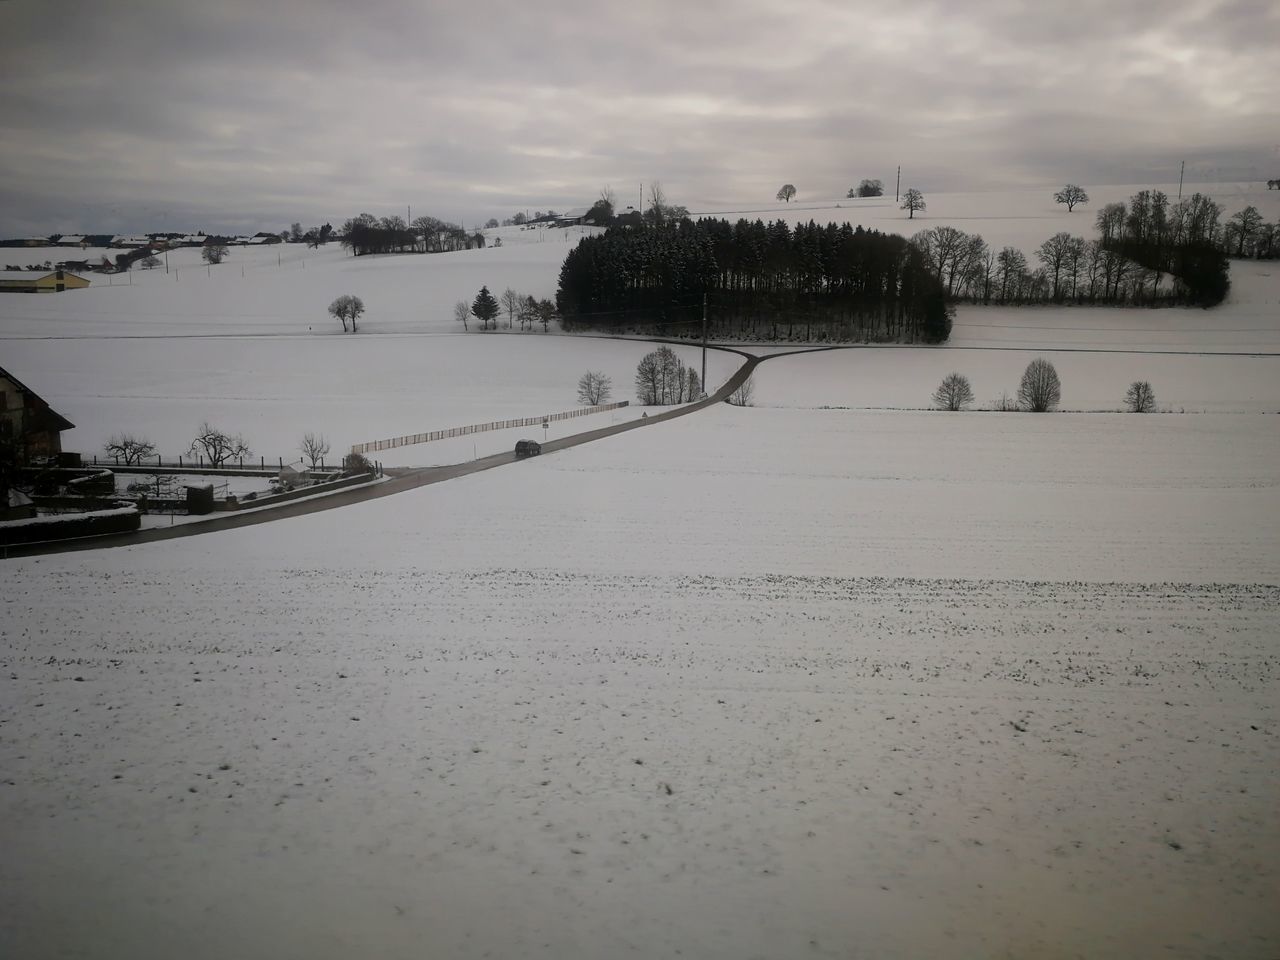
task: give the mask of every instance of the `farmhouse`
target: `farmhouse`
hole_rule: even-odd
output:
[[[578,225],[582,224],[584,219],[589,212],[589,208],[585,207],[580,207],[568,211],[556,217],[555,222],[555,227],[565,227]]]
[[[0,367],[0,439],[16,441],[16,457],[18,465],[27,465],[32,459],[54,457],[61,453],[60,432],[75,428],[73,424],[51,409],[47,402],[4,369]]]
[[[86,243],[86,238],[82,235],[63,235],[57,242],[57,246],[84,246]]]
[[[89,280],[62,269],[54,270],[12,270],[0,271],[0,292],[20,292],[29,293],[60,292],[66,289],[80,289],[91,285]]]

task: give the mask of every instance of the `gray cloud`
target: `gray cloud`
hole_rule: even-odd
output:
[[[909,182],[928,191],[1074,180],[1086,183],[1166,181],[1181,159],[1210,180],[1280,175],[1280,109],[1275,105],[1280,8],[1268,0],[1084,0],[1062,6],[1005,0],[873,3],[832,0],[606,3],[479,0],[468,4],[318,0],[182,3],[153,0],[6,0],[0,11],[0,236],[66,230],[260,229],[405,208],[472,223],[525,208],[588,203],[605,183],[630,198],[638,181],[660,178],[675,202],[766,200],[787,180],[808,197],[834,197],[865,175],[890,179],[901,162]]]

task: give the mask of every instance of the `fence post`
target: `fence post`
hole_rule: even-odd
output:
[[[260,468],[265,471],[265,457],[260,455]]]

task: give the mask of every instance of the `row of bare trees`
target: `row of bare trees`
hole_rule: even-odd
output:
[[[463,227],[431,216],[419,216],[409,223],[397,216],[377,218],[367,212],[344,222],[341,229],[343,245],[357,255],[393,253],[436,253],[467,249],[471,237]]]
[[[678,404],[700,399],[703,394],[703,386],[696,370],[685,365],[670,347],[664,345],[644,357],[637,366],[635,384],[638,402],[645,406]]]
[[[206,461],[214,468],[253,456],[248,442],[239,434],[231,434],[204,421],[186,451]],[[145,437],[125,432],[113,435],[104,445],[104,452],[125,466],[142,465],[156,455],[156,445]],[[330,451],[330,443],[322,433],[306,432],[297,447],[312,469],[321,464]]]
[[[1015,399],[1011,400],[1005,393],[994,404],[996,410],[1022,410],[1030,412],[1048,412],[1057,407],[1061,399],[1061,381],[1053,365],[1042,358],[1035,358],[1025,370]],[[974,393],[968,378],[961,373],[953,372],[944,377],[931,400],[938,410],[959,411],[967,408],[974,401]],[[1156,404],[1154,390],[1148,381],[1135,381],[1130,384],[1124,399],[1127,409],[1135,413],[1155,412]]]

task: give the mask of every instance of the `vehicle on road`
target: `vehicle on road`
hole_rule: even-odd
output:
[[[535,440],[522,439],[517,442],[515,449],[515,454],[518,459],[538,455],[541,453],[541,444]]]

